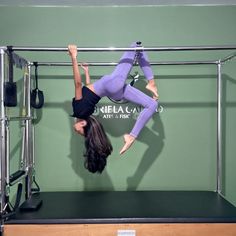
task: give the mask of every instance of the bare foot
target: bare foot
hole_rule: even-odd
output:
[[[135,140],[135,136],[134,138],[133,136],[129,134],[125,134],[124,137],[124,143],[125,143],[123,147],[120,152],[120,156],[122,154],[129,149]]]
[[[151,80],[150,79],[147,85],[146,84],[146,89],[150,91],[150,93],[151,91],[153,95],[153,99],[158,100],[159,99],[159,95],[158,94],[156,85],[154,79]]]

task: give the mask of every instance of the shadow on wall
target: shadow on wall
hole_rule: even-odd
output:
[[[83,155],[84,151],[84,138],[73,131],[73,128],[71,128],[70,148],[70,152],[68,156],[71,159],[72,163],[72,167],[76,174],[83,180],[84,190],[86,191],[93,190],[97,190],[101,191],[103,190],[110,191],[114,190],[114,187],[110,178],[106,170],[106,167],[105,169],[101,175],[97,174],[90,173],[84,166],[84,159]],[[64,104],[64,109],[66,110],[67,114],[71,114],[71,102],[69,101],[65,103]],[[74,119],[69,117],[70,127],[72,127],[74,123]]]
[[[137,139],[137,142],[145,143],[147,147],[137,168],[133,176],[127,177],[127,190],[137,190],[137,189],[145,174],[159,156],[163,149],[165,136],[164,133],[164,128],[159,114],[155,114],[152,118],[154,122],[151,128],[145,126]],[[122,124],[122,121],[117,124],[118,129],[114,127],[114,122],[113,118],[112,120],[107,120],[104,126],[108,134],[114,137],[118,137],[122,138],[122,136],[130,130],[134,124],[135,120],[129,120],[129,125]]]
[[[146,125],[140,134],[138,141],[146,144],[147,148],[144,152],[143,156],[133,176],[127,177],[127,190],[136,190],[145,174],[147,172],[163,150],[165,135],[163,126],[160,115],[156,114],[153,118],[153,125],[149,129]],[[70,141],[71,146],[69,156],[72,162],[72,167],[75,172],[84,182],[84,190],[97,190],[108,190],[114,190],[114,187],[110,178],[106,170],[101,175],[91,174],[84,168],[84,157],[83,159],[84,142],[83,138],[75,134],[71,128],[71,138]],[[223,107],[222,111],[223,115],[222,120],[222,127],[223,131],[222,135],[223,157],[223,191],[225,191],[225,160],[226,124],[226,107],[236,107],[235,102],[227,102],[226,95],[226,83],[229,82],[235,84],[235,80],[226,74],[222,74],[223,80],[223,94],[222,101]],[[103,119],[102,122],[107,133],[112,136],[121,138],[126,133],[134,126],[135,119],[129,119],[129,122],[121,119],[114,127],[114,119]],[[216,107],[216,101],[214,102],[196,102],[165,103],[161,104],[166,108],[177,107]],[[71,101],[67,101],[63,103],[50,103],[50,107],[61,107],[68,114],[72,114],[71,105]],[[203,75],[199,76],[195,76],[194,78],[206,78],[215,79],[215,75]],[[37,123],[41,120],[43,110],[36,110],[37,118],[38,116]],[[71,127],[73,124],[73,118],[68,118]],[[188,76],[181,76],[182,78],[193,77],[192,75]],[[110,106],[113,103],[109,102]]]
[[[141,161],[138,166],[133,176],[129,177],[127,180],[127,190],[136,190],[145,174],[149,169],[162,151],[164,144],[164,129],[159,115],[155,114],[153,118],[154,122],[151,128],[144,127],[137,141],[147,144],[147,148],[145,151]],[[107,172],[106,167],[101,175],[93,174],[88,172],[88,171],[84,166],[84,159],[83,155],[84,149],[84,139],[82,136],[78,135],[71,128],[70,152],[68,156],[72,162],[72,167],[75,172],[83,181],[84,189],[85,191],[94,190],[98,190],[111,191],[115,190],[111,180]],[[135,120],[129,120],[128,127],[126,125],[122,125],[122,120],[119,122],[118,129],[114,127],[114,119],[109,119],[105,121],[100,119],[105,129],[108,134],[114,137],[121,137],[131,129],[134,124]],[[71,102],[67,102],[64,104],[64,108],[69,115],[71,112]],[[73,118],[70,118],[69,121],[72,128],[73,122]]]
[[[141,162],[140,162],[138,167],[133,176],[130,176],[127,180],[127,190],[136,190],[145,174],[162,152],[164,145],[165,134],[164,133],[164,128],[159,114],[158,114],[152,119],[155,121],[152,126],[151,129],[146,128],[143,130],[144,134],[140,136],[139,141],[146,144],[147,148],[144,153]]]
[[[127,180],[127,190],[136,190],[145,174],[149,169],[162,151],[164,144],[164,129],[159,115],[155,114],[153,117],[154,125],[150,128],[145,126],[139,136],[137,141],[144,143],[147,147],[141,160],[133,176],[130,176]],[[83,181],[85,191],[88,190],[96,190],[114,190],[114,187],[110,178],[107,172],[106,167],[101,175],[89,173],[87,169],[85,169],[84,164],[84,159],[83,155],[84,149],[84,137],[77,135],[71,128],[71,134],[70,145],[71,145],[69,157],[72,161],[72,167],[75,172]],[[113,119],[103,119],[102,114],[100,114],[97,118],[101,121],[107,133],[113,137],[122,138],[124,134],[129,132],[132,128],[135,122],[136,118],[135,116],[130,116],[131,119]],[[64,104],[64,110],[68,113],[66,114],[71,114],[71,102],[69,101]],[[98,107],[99,106],[108,105],[116,105],[110,101],[108,104],[99,103]],[[70,126],[72,127],[74,121],[73,118],[69,118]],[[131,110],[134,105],[128,102],[125,106],[131,107]]]

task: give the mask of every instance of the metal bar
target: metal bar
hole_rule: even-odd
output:
[[[18,121],[31,120],[35,118],[31,116],[31,117],[17,116],[15,117],[8,117],[6,118],[8,122],[9,121]]]
[[[10,171],[10,131],[9,122],[6,122],[6,184],[9,185]],[[8,194],[9,193],[5,194],[8,195]]]
[[[25,168],[29,174],[30,165],[29,167],[29,124],[27,120],[25,122],[25,141],[24,139],[25,144],[25,148],[24,152],[25,151],[24,155],[25,163]],[[25,198],[28,199],[29,197],[29,177],[27,176],[25,180]]]
[[[28,174],[26,178],[26,199],[28,199],[31,197],[32,193],[31,189],[32,185],[32,120],[26,120],[26,148],[27,146],[26,150],[27,154],[26,153],[27,159],[27,165],[26,169],[28,170]],[[28,71],[28,75],[25,77],[27,78],[26,83],[26,116],[30,117],[31,115],[30,95],[31,87],[31,78],[30,80],[31,67],[29,63],[27,67]]]
[[[165,62],[151,62],[150,65],[211,65],[215,64],[213,65],[217,64],[217,61],[169,61],[169,62],[167,61]]]
[[[5,46],[0,46],[0,50],[6,51],[7,49],[7,47]]]
[[[32,163],[33,173],[33,177],[35,174],[35,128],[33,124],[32,127]]]
[[[119,51],[192,51],[213,50],[231,50],[236,49],[236,45],[221,45],[217,46],[174,46],[167,47],[163,46],[159,47],[133,47],[135,48],[126,47],[78,47],[78,51],[83,52],[98,52]],[[63,52],[68,51],[68,47],[40,47],[18,46],[14,46],[12,47],[13,51],[28,51],[55,52]]]
[[[27,153],[26,134],[26,120],[23,120],[22,123],[22,137],[21,142],[22,140],[21,157],[21,169],[22,169],[26,170],[27,162]],[[24,70],[23,83],[23,100],[22,104],[21,113],[23,117],[26,117],[26,93],[27,81],[27,77],[28,71],[27,73],[27,69],[25,66]]]
[[[3,214],[6,206],[6,125],[5,116],[4,97],[4,83],[5,75],[4,77],[5,69],[5,57],[5,53],[3,48],[1,48],[0,51],[0,115],[1,119],[0,132],[0,178],[0,213]]]
[[[188,65],[215,65],[219,62],[217,61],[167,61],[165,62],[150,62],[150,65]],[[72,63],[70,62],[37,62],[38,66],[72,66]],[[85,63],[89,66],[115,66],[119,64],[116,62],[87,62]],[[78,61],[78,65],[80,65],[83,63],[79,62]],[[134,64],[134,66],[138,66],[138,64]],[[33,63],[30,64],[33,65]]]
[[[26,148],[25,146],[26,134],[25,121],[23,121],[22,133],[22,137],[21,142],[22,142],[21,147],[21,157],[20,161],[21,160],[20,164],[21,168],[22,169],[26,170]]]
[[[217,191],[220,195],[221,194],[222,188],[222,78],[221,67],[222,65],[220,61],[219,62],[217,66]]]
[[[231,60],[236,57],[236,52],[234,53],[229,55],[222,59],[221,60],[222,63],[224,63]]]

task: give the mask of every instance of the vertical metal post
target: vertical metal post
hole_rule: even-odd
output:
[[[6,137],[6,153],[5,151],[6,159],[6,183],[7,189],[6,196],[10,195],[9,194],[9,190],[8,187],[9,189],[10,175],[10,132],[9,121],[5,121],[6,135],[5,133]]]
[[[4,95],[4,91],[5,67],[5,54],[4,50],[0,47],[0,123],[1,121],[0,130],[0,179],[0,214],[4,213],[6,206],[7,202],[6,195],[6,144],[6,121],[5,116]]]
[[[26,138],[26,120],[22,120],[22,142],[21,159],[21,168],[24,170],[26,170],[27,153]],[[27,73],[28,68],[26,67],[24,67],[23,86],[23,102],[21,110],[21,114],[24,118],[26,115],[26,91],[27,77],[28,71]]]
[[[221,71],[222,65],[220,60],[217,65],[217,191],[220,195],[221,194],[222,188],[222,73]]]
[[[26,163],[28,171],[28,174],[26,178],[26,199],[28,199],[30,198],[32,193],[31,189],[32,185],[32,176],[33,172],[32,165],[32,123],[31,119],[27,119],[26,122],[26,141],[25,139],[26,145]],[[30,102],[31,82],[30,75],[31,71],[31,68],[30,63],[27,68],[28,69],[28,73],[26,81],[26,115],[27,117],[31,117],[31,107]]]
[[[35,128],[33,124],[34,123],[31,124],[32,128],[32,163],[33,173],[33,177],[35,177]]]

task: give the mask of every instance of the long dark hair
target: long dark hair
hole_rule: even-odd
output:
[[[86,120],[88,124],[84,127],[85,147],[86,149],[84,154],[85,160],[85,168],[89,170],[90,172],[95,173],[95,172],[102,173],[105,167],[107,162],[107,158],[111,153],[113,149],[111,144],[107,136],[101,123],[93,116],[89,116]]]

